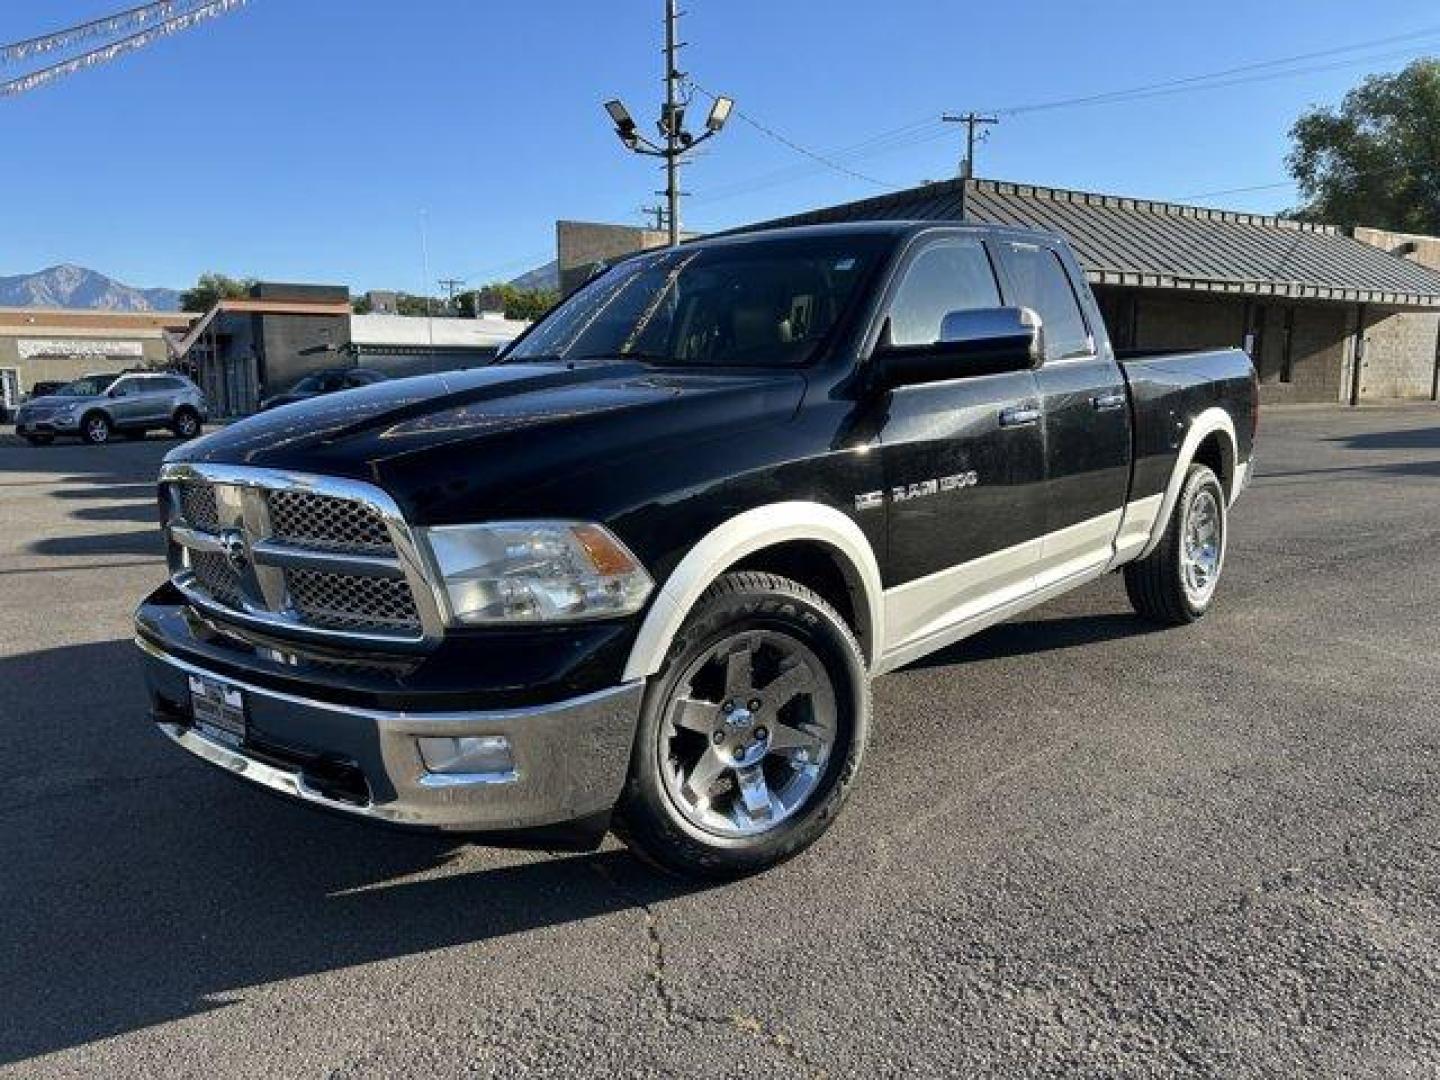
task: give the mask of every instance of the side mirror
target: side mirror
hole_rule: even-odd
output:
[[[122,391],[118,388],[111,388],[106,392],[106,396],[112,399],[124,396]]]
[[[894,345],[883,340],[875,354],[882,382],[888,388],[999,373],[1031,370],[1040,366],[1044,353],[1044,335],[1040,318],[1032,309],[1018,307],[952,311],[943,317],[937,342],[920,345]]]

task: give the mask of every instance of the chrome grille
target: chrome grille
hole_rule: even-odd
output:
[[[374,577],[297,569],[290,569],[285,574],[291,601],[297,613],[309,624],[339,630],[376,630],[413,629],[419,627],[419,617],[409,586],[403,579]]]
[[[219,531],[219,517],[214,487],[208,484],[187,483],[178,485],[181,513],[186,523],[194,528],[212,532]]]
[[[354,501],[298,490],[273,490],[267,493],[273,536],[278,540],[306,547],[372,553],[393,551],[389,530],[381,514],[372,507]]]
[[[212,598],[225,606],[237,609],[241,608],[242,586],[239,576],[224,555],[209,552],[191,551],[190,556],[190,566],[196,580]]]
[[[173,581],[193,603],[219,617],[269,630],[287,630],[313,638],[405,644],[436,640],[441,621],[433,593],[422,571],[414,540],[394,504],[382,491],[364,483],[242,467],[175,464],[162,469],[162,482],[170,491],[169,547]]]

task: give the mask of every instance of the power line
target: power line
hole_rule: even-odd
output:
[[[763,122],[738,108],[733,108],[732,113],[750,126],[792,150],[830,169],[878,187],[897,191],[901,186],[884,181],[850,168],[825,155],[811,149],[782,134]],[[694,89],[713,100],[717,100],[717,95],[692,80],[688,82]]]
[[[67,75],[106,63],[145,47],[162,38],[190,29],[202,22],[225,14],[246,4],[249,0],[210,0],[195,8],[142,31],[76,57],[35,71],[0,84],[0,98],[13,96],[36,89]]]
[[[1186,91],[1190,89],[1208,89],[1309,73],[1380,59],[1394,58],[1395,53],[1279,72],[1266,72],[1262,75],[1222,82],[1212,81],[1321,58],[1357,52],[1403,41],[1417,41],[1440,36],[1440,25],[1405,34],[1384,37],[1332,48],[1253,62],[1216,71],[1111,91],[1070,97],[992,110],[1003,116],[1016,116],[1030,113],[1084,105],[1110,103]],[[1402,51],[1402,55],[1414,51],[1413,47]]]
[[[1316,59],[1339,56],[1402,41],[1418,41],[1440,36],[1440,26],[1336,47],[1247,63],[1207,73],[1111,91],[1076,96],[991,110],[999,118],[1087,105],[1119,103],[1295,76],[1414,54],[1415,48],[1278,71],[1266,70]],[[829,155],[814,152],[773,131],[765,132],[819,165],[895,191],[901,188],[841,165],[844,158],[859,159],[935,141],[945,134],[932,119],[880,134]],[[817,170],[802,164],[716,188],[695,203],[712,202],[803,179]],[[742,115],[742,119],[765,131],[752,117]]]

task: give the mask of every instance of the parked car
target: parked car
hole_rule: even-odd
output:
[[[385,380],[386,376],[378,371],[361,368],[335,368],[312,372],[300,380],[286,392],[266,399],[259,405],[262,411],[327,394],[368,385]]]
[[[153,429],[169,428],[178,438],[189,438],[197,435],[210,410],[202,391],[186,377],[170,373],[133,373],[88,375],[66,385],[49,395],[29,400],[16,413],[16,433],[35,445],[50,444],[57,436],[72,435],[92,444],[106,444],[114,434],[138,437]]]
[[[828,828],[860,773],[870,722],[869,680],[1116,569],[1137,612],[1159,623],[1186,625],[1211,609],[1225,563],[1229,507],[1249,480],[1257,421],[1256,372],[1240,349],[1116,355],[1081,270],[1059,237],[1020,229],[869,222],[715,238],[628,258],[560,303],[489,368],[402,380],[245,421],[174,452],[160,475],[172,578],[138,607],[137,636],[158,729],[190,753],[271,790],[361,818],[434,829],[593,845],[611,824],[643,856],[678,873],[724,877],[757,871],[798,853]],[[1199,640],[1172,639],[1177,669]]]

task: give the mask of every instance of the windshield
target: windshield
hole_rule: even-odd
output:
[[[65,385],[54,391],[54,396],[88,397],[102,395],[118,376],[107,375],[103,376],[88,376]]]
[[[506,355],[505,360],[629,357],[651,363],[684,366],[792,366],[810,362],[861,290],[860,286],[882,258],[891,241],[886,235],[844,235],[753,241],[708,247],[670,249],[624,262],[570,295]]]

